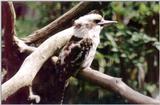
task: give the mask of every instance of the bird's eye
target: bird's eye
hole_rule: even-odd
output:
[[[96,23],[96,24],[100,22],[102,20],[97,20],[99,19],[93,21]]]

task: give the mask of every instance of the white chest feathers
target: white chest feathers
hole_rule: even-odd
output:
[[[74,35],[77,37],[82,38],[88,38],[92,39],[92,46],[88,54],[89,55],[86,55],[84,62],[83,61],[82,67],[87,68],[85,67],[90,67],[91,64],[94,58],[98,44],[100,43],[100,39],[99,35],[102,28],[99,26],[95,26],[95,27],[91,29],[83,28],[77,29],[74,31]]]
[[[99,38],[100,30],[99,32],[94,30],[90,30],[88,36],[88,37],[92,39],[92,42],[93,44],[90,50],[88,55],[86,57],[83,64],[82,63],[82,67],[87,68],[85,67],[90,67],[93,60],[95,56],[96,50],[98,46],[98,45],[100,42],[100,36]]]

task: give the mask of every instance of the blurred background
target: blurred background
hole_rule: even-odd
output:
[[[159,2],[153,2],[109,2],[101,11],[105,19],[112,20],[117,20],[118,24],[105,28],[101,33],[101,42],[98,48],[96,56],[94,61],[92,64],[92,68],[109,75],[122,78],[123,81],[132,88],[146,95],[156,98],[158,98],[159,92],[159,52],[160,48],[159,37],[159,19],[160,7]],[[79,2],[13,2],[15,7],[16,15],[16,30],[18,37],[24,37],[30,34],[34,31],[43,27],[51,22],[75,6]],[[64,103],[93,103],[97,104],[112,103],[129,103],[119,95],[115,93],[108,91],[82,79],[78,80],[74,78],[70,78],[70,84],[66,92],[65,99]]]

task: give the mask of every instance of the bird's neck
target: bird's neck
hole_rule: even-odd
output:
[[[82,29],[75,29],[74,32],[74,36],[78,38],[91,38],[91,39],[95,37],[98,38],[99,38],[99,36],[101,29],[100,29],[96,27],[95,28],[89,29],[84,28]]]
[[[85,29],[87,30],[75,30],[72,38],[72,41],[75,40],[73,41],[77,40],[77,41],[82,39],[85,38],[91,38],[93,42],[93,45],[97,47],[100,41],[99,35],[100,33],[100,29],[95,29],[97,28],[90,30]]]
[[[87,36],[89,31],[90,30],[84,29],[75,29],[74,32],[74,36],[78,38],[83,38]]]

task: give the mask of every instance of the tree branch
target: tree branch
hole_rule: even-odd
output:
[[[25,38],[23,38],[21,39],[25,41],[25,43],[33,43],[35,42],[43,39],[43,40],[54,34],[71,26],[72,24],[72,20],[78,18],[78,17],[83,15],[94,9],[102,8],[104,5],[103,3],[103,5],[98,2],[81,2],[79,3],[74,7],[63,15],[57,19],[46,26],[34,32]]]
[[[15,43],[14,37],[16,33],[15,32],[14,26],[15,22],[15,17],[16,19],[14,8],[12,2],[8,2],[4,1],[6,2],[2,2],[2,14],[4,34],[2,37],[4,37],[4,46],[3,44],[4,48],[3,50],[4,54],[3,57],[4,61],[3,63],[5,64],[5,68],[8,72],[9,71],[5,77],[4,81],[5,80],[6,80],[10,78],[10,77],[14,75],[21,62],[19,56],[19,55],[16,44]]]
[[[19,37],[14,36],[14,38],[15,42],[18,47],[18,49],[20,52],[21,53],[25,52],[30,54],[32,52],[36,50],[36,47],[29,46],[23,41],[18,38]]]
[[[56,50],[61,48],[61,47],[65,45],[65,44],[70,38],[73,34],[73,29],[72,27],[70,28],[65,30],[53,36],[48,39],[43,43],[32,53],[26,58],[18,71],[11,79],[6,82],[2,84],[2,100],[5,100],[6,98],[14,93],[21,88],[27,86],[31,85],[33,80],[43,64],[44,64],[47,59],[53,55]],[[66,34],[67,32],[67,36]],[[34,67],[33,65],[34,63]]]
[[[89,81],[94,83],[95,84],[104,88],[107,89],[111,90],[111,91],[119,93],[119,94],[130,102],[132,103],[145,104],[154,104],[152,103],[156,104],[160,103],[160,101],[149,97],[142,94],[132,89],[124,83],[121,79],[122,78],[116,78],[102,73],[97,71],[98,70],[88,69],[84,69],[79,72],[79,75],[80,77],[85,79]]]
[[[7,53],[11,53],[9,52],[13,50],[13,45],[14,47],[13,42],[14,42],[13,37],[15,35],[14,26],[14,20],[15,14],[14,16],[13,6],[11,2],[3,2],[2,5],[2,15],[4,16],[2,16],[4,20],[3,22],[4,28],[4,37],[5,51]],[[12,59],[11,57],[13,56],[7,56],[10,54],[5,54],[5,55],[8,59]]]

